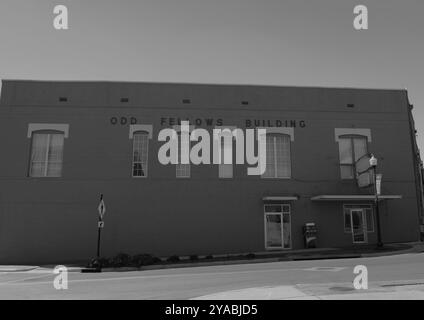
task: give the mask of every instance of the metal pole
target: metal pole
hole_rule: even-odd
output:
[[[98,230],[97,247],[97,260],[99,260],[100,256],[100,246],[101,234],[101,230],[100,223],[102,220],[101,216],[99,213],[98,224]],[[100,203],[103,199],[103,194],[101,194],[100,197]]]
[[[375,195],[375,206],[376,210],[377,226],[377,237],[378,235],[377,243],[377,247],[382,247],[383,245],[381,238],[380,216],[379,213],[379,204],[378,197],[377,186],[376,181],[377,183],[376,171],[376,167],[375,165],[373,169],[374,177]]]
[[[97,247],[97,259],[101,258],[100,257],[100,245],[101,233],[101,229],[99,225],[98,227],[98,232]],[[99,217],[99,222],[101,221]]]

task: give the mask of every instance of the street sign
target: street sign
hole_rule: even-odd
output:
[[[381,193],[381,188],[382,174],[376,174],[376,187],[377,195],[380,195]]]
[[[368,171],[370,167],[370,163],[369,162],[370,158],[368,154],[365,154],[365,155],[361,157],[356,161],[355,166],[356,172],[358,175],[365,172],[366,171]]]
[[[103,228],[104,226],[104,221],[99,221],[98,224],[98,228]]]
[[[358,187],[363,188],[368,187],[373,184],[372,181],[372,174],[368,171],[365,172],[358,175],[357,176],[357,181]]]
[[[99,215],[102,220],[104,215],[105,214],[106,208],[105,209],[105,204],[102,197],[101,198],[98,208]]]
[[[369,170],[370,168],[370,162],[369,164],[370,156],[367,154],[365,154],[356,161],[355,166],[356,179],[357,181],[358,187],[363,188],[368,187],[373,184],[372,174],[371,174]]]

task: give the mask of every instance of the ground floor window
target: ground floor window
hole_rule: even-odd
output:
[[[291,218],[290,205],[286,204],[270,204],[264,206],[265,234],[265,249],[287,249],[291,248]]]
[[[353,243],[364,243],[368,242],[368,233],[374,232],[374,219],[372,205],[361,205],[356,204],[352,205],[343,205],[344,227],[344,232],[352,234]]]

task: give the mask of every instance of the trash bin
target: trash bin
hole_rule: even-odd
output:
[[[310,222],[312,223],[306,223],[303,227],[303,231],[305,244],[305,248],[316,248],[317,236],[317,228],[315,224],[316,223]]]

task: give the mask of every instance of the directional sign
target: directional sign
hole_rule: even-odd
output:
[[[357,176],[357,181],[358,187],[363,188],[368,187],[373,184],[372,180],[372,176],[370,172],[369,171],[362,173],[358,175]]]
[[[377,195],[381,195],[381,188],[382,174],[376,174],[376,187]]]
[[[103,202],[103,198],[101,198],[98,208],[99,215],[102,220],[103,218],[103,217],[105,213],[106,210],[104,200]]]

